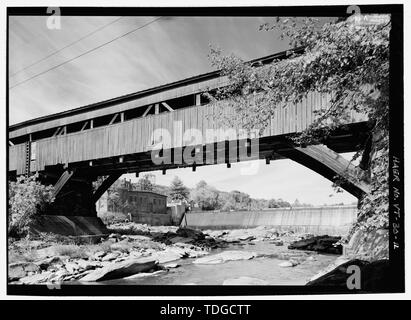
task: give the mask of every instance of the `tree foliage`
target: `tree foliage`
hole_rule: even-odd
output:
[[[190,196],[191,200],[198,205],[201,210],[214,210],[218,209],[219,205],[219,191],[215,188],[209,185],[202,179],[196,186],[194,190],[191,191]]]
[[[333,21],[321,24],[317,18],[277,18],[275,22],[260,26],[264,30],[279,30],[282,38],[289,41],[290,48],[302,48],[298,50],[290,50],[287,59],[277,60],[269,64],[256,66],[246,63],[234,55],[223,56],[221,50],[212,48],[210,54],[212,65],[221,70],[221,74],[228,77],[229,84],[208,97],[215,106],[222,106],[217,116],[229,125],[263,131],[274,116],[276,108],[282,108],[291,103],[299,103],[311,92],[319,92],[329,100],[327,107],[316,112],[316,118],[309,127],[292,140],[296,144],[322,143],[331,131],[346,124],[354,113],[366,115],[369,121],[372,142],[371,155],[366,172],[370,177],[372,191],[361,200],[359,219],[352,231],[361,228],[383,228],[388,226],[388,137],[389,87],[389,40],[390,26],[389,17],[385,16],[380,18],[380,23],[368,24],[357,24],[353,19]],[[361,151],[353,157],[360,157]]]
[[[152,174],[146,174],[141,178],[139,179],[137,183],[137,187],[141,190],[146,191],[153,191],[154,189],[154,182],[153,184],[154,178],[155,176]]]
[[[53,190],[53,186],[44,186],[37,180],[38,176],[36,174],[29,177],[22,176],[18,177],[16,181],[9,181],[9,197],[8,204],[9,208],[8,223],[8,232],[10,236],[24,236],[29,230],[29,226],[34,220],[36,216],[43,212],[47,205],[53,201],[54,201],[52,194]]]
[[[175,176],[170,185],[169,194],[169,196],[172,201],[176,201],[187,200],[189,196],[189,191],[187,187],[184,184],[181,179],[176,176]]]

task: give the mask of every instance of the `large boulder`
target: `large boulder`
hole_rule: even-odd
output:
[[[336,254],[341,255],[342,253],[342,245],[335,245],[342,237],[335,237],[326,235],[324,236],[317,236],[304,239],[296,241],[292,243],[288,246],[288,249],[293,249],[313,251],[324,253]]]
[[[254,252],[242,251],[226,251],[213,255],[207,256],[199,258],[193,261],[194,264],[214,264],[223,263],[227,261],[244,260],[248,260],[253,258],[257,256],[258,255]]]
[[[82,281],[90,282],[107,280],[116,279],[127,277],[133,275],[137,273],[148,271],[152,269],[156,266],[158,262],[149,257],[145,258],[130,259],[122,262],[117,263],[113,263],[107,266],[89,273],[84,277],[79,280]]]

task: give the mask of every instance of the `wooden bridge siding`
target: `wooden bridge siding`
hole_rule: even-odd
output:
[[[182,121],[182,132],[196,128],[205,136],[207,129],[218,129],[222,124],[208,116],[214,113],[217,106],[195,106],[169,112],[165,112],[158,115],[152,115],[123,122],[104,127],[91,129],[70,134],[38,140],[36,149],[36,167],[40,172],[47,165],[54,165],[58,163],[66,163],[83,161],[149,151],[152,144],[151,138],[153,130],[157,128],[168,129],[171,134],[172,145],[167,147],[183,147],[183,135],[179,133],[174,134],[173,127],[174,121]],[[313,111],[325,107],[328,97],[321,97],[317,94],[310,94],[303,102],[296,105],[290,104],[283,108],[277,108],[270,125],[265,131],[263,136],[272,136],[301,131],[306,128],[314,119]],[[10,170],[16,170],[19,175],[24,172],[25,154],[24,144],[10,147]],[[354,115],[353,122],[361,121],[364,117]],[[224,109],[226,113],[229,109]],[[205,141],[209,143],[213,141]]]
[[[18,174],[22,174],[25,170],[26,154],[25,144],[24,143],[22,144],[15,145],[13,146],[9,146],[9,169],[10,171],[15,170],[17,170]]]

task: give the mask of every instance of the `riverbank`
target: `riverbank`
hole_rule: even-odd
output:
[[[316,251],[290,250],[289,245],[297,241],[312,238],[312,235],[289,232],[279,232],[272,228],[260,227],[249,229],[223,230],[205,230],[201,231],[171,226],[155,227],[133,223],[122,223],[107,226],[111,234],[100,239],[83,237],[67,237],[45,234],[33,239],[9,241],[9,282],[13,284],[88,283],[104,283],[108,281],[126,281],[134,279],[130,284],[146,283],[150,279],[153,284],[189,284],[187,275],[183,279],[177,275],[185,270],[195,275],[199,280],[190,284],[199,284],[203,281],[207,281],[207,275],[217,263],[221,267],[220,284],[272,284],[275,278],[264,276],[259,278],[258,273],[282,273],[277,270],[294,269],[294,272],[288,272],[283,284],[287,284],[287,276],[290,284],[294,284],[292,274],[302,273],[297,284],[303,284],[309,280],[307,277],[312,276],[336,259],[337,255],[319,255]],[[229,277],[233,268],[242,270],[242,275],[236,278]],[[152,276],[160,276],[163,281],[153,281]],[[244,265],[249,265],[248,270],[243,268]]]

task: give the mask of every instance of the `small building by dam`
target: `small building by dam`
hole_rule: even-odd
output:
[[[167,196],[156,192],[144,190],[134,190],[126,185],[123,187],[117,189],[117,193],[114,198],[108,191],[97,201],[96,205],[97,215],[104,220],[109,219],[110,217],[122,220],[128,219],[129,220],[138,223],[153,225],[171,225],[171,212],[167,208]]]

